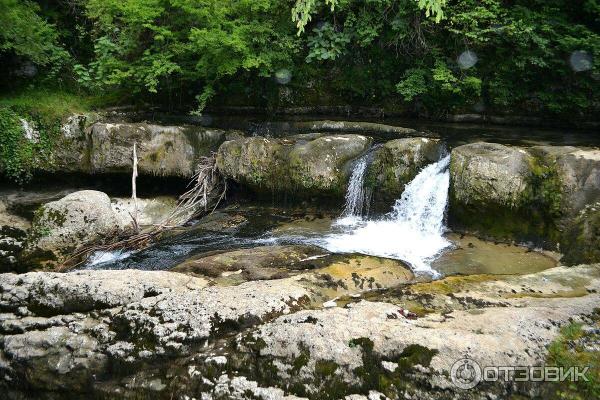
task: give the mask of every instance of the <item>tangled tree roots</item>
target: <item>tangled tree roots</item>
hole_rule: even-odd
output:
[[[108,244],[88,246],[78,249],[59,269],[63,270],[77,267],[85,262],[94,252],[101,251],[106,252],[126,249],[131,250],[139,250],[147,247],[154,242],[165,231],[182,226],[191,220],[203,215],[212,213],[226,196],[227,186],[226,180],[219,172],[216,166],[216,157],[214,153],[208,157],[202,157],[199,161],[197,171],[188,185],[188,190],[180,196],[177,205],[166,219],[159,224],[153,225],[124,239]],[[134,218],[134,226],[138,225]]]

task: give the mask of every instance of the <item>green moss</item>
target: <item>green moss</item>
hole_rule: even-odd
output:
[[[307,349],[303,349],[298,357],[295,358],[292,363],[293,367],[293,371],[296,373],[300,371],[301,368],[307,365],[310,359],[310,351]]]
[[[565,253],[562,261],[568,264],[589,263],[598,262],[600,259],[600,203],[587,206],[577,217],[571,220],[567,229],[563,232],[561,240],[561,247]]]
[[[564,207],[563,208],[562,184],[556,166],[555,162],[548,163],[538,158],[531,158],[530,165],[532,174],[528,183],[531,189],[526,194],[528,203],[537,206],[544,211],[547,217],[552,218],[559,218],[562,216]]]
[[[600,334],[595,331],[584,331],[582,325],[578,323],[570,323],[561,329],[560,334],[550,345],[546,365],[551,366],[571,367],[576,366],[580,368],[587,366],[591,367],[586,375],[589,381],[581,380],[574,382],[548,383],[544,389],[546,389],[545,398],[579,400],[600,398],[600,352],[596,346],[600,341]],[[600,310],[596,309],[592,318],[593,322],[592,328],[600,329]]]
[[[352,347],[360,347],[362,350],[362,359],[363,365],[355,369],[354,373],[363,381],[359,392],[367,394],[371,390],[375,390],[380,392],[391,398],[398,398],[406,389],[411,383],[410,375],[413,371],[415,365],[429,366],[431,359],[438,352],[416,344],[407,346],[399,355],[392,357],[381,357],[373,351],[374,345],[370,339],[364,337],[351,340],[349,344]],[[389,371],[382,366],[382,361],[394,362],[399,366],[393,371]]]

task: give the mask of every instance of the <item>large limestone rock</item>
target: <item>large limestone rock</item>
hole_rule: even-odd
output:
[[[549,245],[558,240],[553,219],[542,192],[543,177],[538,176],[535,168],[537,161],[528,151],[518,147],[511,147],[493,143],[474,143],[454,148],[451,154],[450,171],[450,196],[449,219],[452,227],[503,240],[526,240]]]
[[[546,247],[559,249],[565,256],[565,261],[571,263],[592,262],[600,259],[598,253],[593,250],[599,242],[594,204],[600,201],[600,150],[565,146],[535,146],[526,150],[521,148],[489,143],[475,143],[458,147],[453,150],[450,169],[451,179],[449,216],[451,227],[501,239],[518,240],[530,240]]]
[[[159,224],[165,221],[172,213],[176,207],[177,203],[177,198],[173,196],[159,196],[154,198],[138,198],[136,202],[131,198],[112,198],[111,201],[113,210],[120,221],[120,225],[125,228],[128,227],[133,227],[133,218],[135,215],[138,226],[147,226]],[[190,210],[187,216],[191,216],[194,210]],[[185,214],[179,222],[185,222]]]
[[[574,217],[568,220],[565,224],[566,226],[561,237],[560,247],[564,254],[564,262],[571,264],[583,262],[595,262],[600,259],[600,201],[587,206]]]
[[[121,233],[122,226],[111,206],[111,200],[105,193],[91,190],[86,190],[72,193],[59,200],[45,204],[37,210],[27,240],[27,245],[25,252],[26,258],[33,258],[40,257],[61,262],[74,250],[80,246],[105,240]]]
[[[510,147],[494,143],[475,143],[457,147],[452,152],[451,160],[452,194],[454,199],[464,205],[503,207],[517,209],[527,202],[527,193],[532,173],[531,169],[532,157],[523,149],[516,147]]]
[[[373,201],[383,208],[388,208],[394,201],[400,197],[406,185],[426,166],[438,160],[443,150],[443,146],[438,139],[420,138],[405,138],[388,141],[374,153],[372,161],[368,167],[365,183],[367,188],[371,189]]]
[[[574,321],[591,326],[600,296],[600,270],[597,265],[562,267],[524,276],[456,276],[433,282],[405,283],[393,289],[356,292],[336,280],[337,273],[329,270],[330,278],[319,278],[318,271],[292,278],[244,283],[236,286],[209,286],[208,280],[171,272],[117,271],[82,271],[63,274],[52,273],[0,274],[0,392],[11,398],[25,398],[31,392],[53,399],[79,397],[120,398],[287,399],[308,398],[363,399],[358,394],[369,394],[369,398],[409,398],[430,399],[467,398],[504,398],[515,394],[544,397],[540,392],[545,386],[500,381],[495,384],[482,384],[470,392],[457,389],[449,380],[452,363],[467,355],[482,365],[538,365],[546,361],[548,345],[559,335],[559,328]],[[330,302],[314,302],[317,288]]]
[[[54,173],[60,172],[83,173],[131,173],[133,144],[137,142],[138,166],[139,174],[180,177],[189,177],[193,175],[198,158],[215,152],[222,142],[243,135],[237,131],[227,131],[191,125],[162,125],[143,123],[119,122],[104,122],[107,116],[94,113],[71,115],[65,119],[48,160],[43,166],[44,170]]]
[[[90,170],[95,173],[110,172],[130,172],[132,167],[132,154],[133,144],[137,143],[138,167],[139,173],[151,175],[191,177],[194,173],[198,157],[211,155],[226,138],[226,131],[190,126],[165,126],[135,123],[96,123],[91,128]]]
[[[134,366],[146,361],[156,363],[165,357],[190,354],[194,345],[208,344],[209,340],[226,335],[233,329],[240,329],[297,309],[307,298],[307,291],[292,281],[256,282],[229,288],[206,288],[206,280],[170,272],[123,271],[83,271],[64,274],[49,273],[7,274],[0,275],[0,336],[0,391],[8,396],[33,390],[48,394],[54,391],[64,391],[65,397],[88,393],[95,389],[97,394],[103,390],[100,381],[121,366],[124,372],[133,372]],[[120,389],[107,394],[107,398],[119,398]],[[153,385],[154,378],[144,384],[163,390],[165,385]],[[129,388],[139,394],[145,389],[134,386]],[[167,398],[156,395],[151,398]]]
[[[588,205],[600,200],[600,149],[579,148],[570,146],[534,146],[530,151],[538,157],[538,174],[544,174],[547,182],[546,187],[557,192],[554,201],[554,206],[562,215],[571,216],[581,211]]]
[[[217,156],[217,164],[220,170],[225,176],[250,187],[259,192],[295,193],[300,196],[318,194],[322,196],[343,196],[349,176],[349,162],[366,152],[371,144],[371,138],[359,135],[316,135],[300,135],[287,139],[275,139],[260,137],[244,138],[226,142],[220,147]]]
[[[49,162],[43,168],[49,172],[72,173],[89,172],[90,151],[89,144],[89,133],[91,126],[102,118],[102,115],[95,113],[87,113],[83,114],[75,114],[67,116],[64,120],[60,130],[60,135],[58,135],[49,155]]]

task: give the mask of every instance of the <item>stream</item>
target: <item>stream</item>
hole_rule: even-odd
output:
[[[449,175],[449,155],[443,155],[438,161],[427,166],[408,184],[389,212],[382,215],[370,215],[369,210],[369,195],[364,187],[364,177],[369,159],[369,153],[355,161],[348,187],[343,211],[327,210],[300,211],[261,205],[235,204],[205,218],[195,225],[179,229],[149,248],[134,252],[95,253],[82,269],[126,269],[163,270],[170,269],[191,258],[207,256],[226,251],[270,245],[312,245],[335,254],[359,254],[403,261],[417,274],[436,279],[449,274],[468,274],[481,273],[504,274],[533,272],[556,266],[554,258],[525,247],[486,242],[472,237],[454,234],[444,225],[448,199]],[[227,229],[222,226],[232,219],[244,221]]]

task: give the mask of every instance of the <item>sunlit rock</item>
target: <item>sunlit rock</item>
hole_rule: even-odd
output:
[[[220,170],[225,176],[260,192],[292,193],[301,196],[313,195],[342,197],[345,192],[350,173],[349,162],[365,153],[371,145],[371,138],[359,135],[300,135],[289,139],[274,139],[257,136],[225,142],[219,149],[217,156],[217,164]]]
[[[52,260],[59,263],[65,260],[74,250],[80,246],[105,240],[121,233],[122,229],[120,222],[112,208],[110,199],[105,193],[91,190],[86,190],[72,193],[59,200],[45,204],[37,210],[28,237],[25,252],[25,258],[36,258]]]

